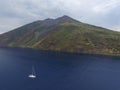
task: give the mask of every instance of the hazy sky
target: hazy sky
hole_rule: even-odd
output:
[[[79,20],[80,21],[95,25],[96,25],[120,31],[120,0],[0,0],[0,33],[2,33],[13,29],[23,25],[34,21],[43,19],[48,18],[55,18],[59,17],[63,15],[67,15]]]

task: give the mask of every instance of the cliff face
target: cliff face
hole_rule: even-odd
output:
[[[120,33],[103,28],[87,24],[75,20],[68,16],[64,16],[56,19],[49,19],[37,21],[26,25],[11,31],[0,35],[0,46],[19,47],[27,47],[40,49],[45,50],[63,51],[72,52],[94,53],[97,54],[115,54],[120,55]]]

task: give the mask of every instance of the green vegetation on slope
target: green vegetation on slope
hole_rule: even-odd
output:
[[[95,53],[93,54],[109,54],[120,55],[120,33],[103,28],[87,24],[79,22],[69,17],[64,16],[64,17],[59,18],[54,20],[53,19],[45,20],[41,22],[35,22],[24,26],[20,28],[4,34],[0,36],[0,46],[25,47],[35,48],[45,50],[63,51],[72,52]]]
[[[90,53],[107,54],[120,54],[120,33],[111,31],[106,29],[100,28],[95,27],[88,25],[88,28],[85,27],[83,23],[77,24],[79,23],[64,23],[55,28],[56,30],[50,34],[48,34],[45,38],[35,45],[35,47],[44,49],[49,50],[67,51],[70,52],[79,52]],[[97,28],[97,30],[95,29]]]

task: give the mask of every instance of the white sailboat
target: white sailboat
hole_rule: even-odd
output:
[[[32,67],[32,73],[27,77],[32,78],[34,78],[32,79],[36,78],[35,70],[33,66]]]

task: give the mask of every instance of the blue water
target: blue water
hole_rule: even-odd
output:
[[[0,90],[120,90],[120,57],[104,56],[94,55],[80,54],[60,53],[60,52],[42,51],[29,49],[11,48],[0,48]],[[31,72],[32,65],[34,65],[37,77],[36,79],[32,79],[28,78],[28,76]]]

